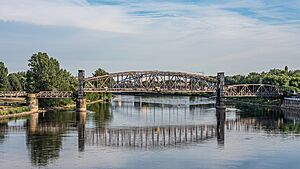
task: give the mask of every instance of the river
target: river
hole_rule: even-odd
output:
[[[214,101],[206,98],[183,96],[139,96],[117,95],[111,103],[99,103],[88,106],[88,113],[77,113],[73,111],[56,111],[37,114],[15,119],[0,121],[0,169],[41,168],[65,168],[69,169],[90,168],[122,168],[137,169],[159,168],[170,169],[202,168],[209,169],[238,168],[251,169],[255,168],[266,169],[275,169],[280,168],[299,169],[300,163],[299,159],[300,153],[300,112],[286,111],[261,107],[236,105],[228,105],[225,114],[217,112],[213,105]]]

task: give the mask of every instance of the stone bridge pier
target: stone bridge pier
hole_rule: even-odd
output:
[[[78,73],[78,94],[76,104],[76,111],[79,112],[85,112],[87,110],[86,107],[86,99],[84,97],[84,83],[85,71],[83,70],[79,70]]]
[[[28,105],[31,109],[33,111],[37,111],[38,109],[38,103],[37,94],[32,93],[28,93],[27,96],[26,101]]]
[[[225,81],[224,72],[219,72],[217,75],[217,86],[216,109],[217,127],[217,135],[218,145],[222,147],[224,146],[225,132],[225,125],[226,115],[225,111],[226,109],[225,102],[224,87]]]
[[[224,87],[225,81],[224,72],[220,72],[218,73],[217,74],[217,88],[216,95],[217,93],[216,102],[216,108],[219,109],[226,109],[225,102]]]

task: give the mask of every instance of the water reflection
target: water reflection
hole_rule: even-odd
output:
[[[226,121],[225,109],[223,108],[217,108],[216,111],[217,127],[217,139],[218,145],[222,147],[223,145],[224,147],[225,140],[224,142],[225,136],[225,119]]]
[[[86,131],[85,133],[86,127],[85,129],[86,121],[86,112],[79,112],[78,114],[77,112],[77,116],[78,132],[78,150],[80,151],[84,151],[85,145],[85,135]]]
[[[26,143],[31,159],[31,164],[41,166],[46,166],[49,162],[59,158],[59,154],[62,148],[62,140],[63,134],[67,132],[67,128],[73,121],[75,122],[73,113],[65,113],[65,114],[57,112],[50,112],[52,113],[36,114],[32,114],[27,121],[26,126]]]
[[[24,134],[26,141],[26,145],[32,166],[46,166],[60,158],[61,151],[63,151],[65,142],[64,137],[71,137],[75,132],[78,146],[76,149],[79,153],[86,153],[86,148],[96,146],[113,148],[140,149],[151,151],[155,149],[181,148],[192,145],[205,144],[212,141],[217,143],[218,147],[223,149],[226,148],[227,133],[232,131],[261,132],[276,134],[289,133],[300,133],[299,116],[300,113],[296,111],[264,108],[249,106],[234,105],[234,108],[222,109],[216,109],[205,99],[184,99],[183,103],[189,103],[185,106],[179,99],[173,102],[169,100],[165,101],[162,98],[155,102],[151,99],[144,98],[141,102],[136,101],[141,97],[127,97],[122,102],[122,98],[111,103],[100,103],[89,106],[90,111],[86,113],[66,112],[50,112],[39,114],[34,114],[27,118],[14,120],[3,120],[0,124],[0,145],[5,145],[8,140],[7,138],[14,134]],[[201,106],[195,104],[205,102]]]

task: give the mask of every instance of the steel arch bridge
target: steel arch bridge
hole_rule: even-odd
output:
[[[101,76],[84,78],[83,81],[83,89],[84,93],[97,92],[125,93],[162,93],[177,94],[175,93],[192,94],[209,93],[213,94],[216,93],[218,86],[217,79],[214,77],[205,76],[201,74],[197,73],[176,72],[164,71],[130,71],[126,72],[113,73]],[[224,97],[277,97],[283,94],[281,87],[265,84],[236,84],[234,85],[224,85]]]
[[[84,78],[84,92],[109,92],[118,93],[135,92],[158,93],[160,92],[165,93],[203,93],[201,92],[210,93],[214,93],[216,88],[216,79],[211,77],[203,76],[202,74],[196,73],[170,72],[168,71],[131,71],[125,72],[113,73],[106,75],[96,77]]]
[[[84,78],[84,74],[82,79],[78,78],[79,86],[81,85],[81,90],[75,91],[41,91],[35,94],[37,99],[64,98],[79,98],[80,92],[83,98],[83,93],[103,93],[107,92],[114,93],[149,93],[158,94],[162,93],[173,94],[197,94],[206,93],[215,94],[220,86],[217,79],[218,78],[206,76],[198,73],[172,72],[168,71],[130,71],[126,72],[112,73],[101,76]],[[276,86],[265,84],[235,84],[233,85],[224,85],[222,92],[224,97],[278,97],[283,95],[283,88]],[[26,98],[29,93],[22,91],[0,91],[0,98]]]

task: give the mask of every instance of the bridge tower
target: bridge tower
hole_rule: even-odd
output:
[[[224,87],[225,81],[224,72],[221,72],[217,73],[217,89],[216,93],[217,91],[216,104],[216,108],[219,109],[224,109],[226,108],[225,103]]]
[[[37,95],[33,93],[28,93],[27,96],[26,101],[28,105],[31,109],[33,111],[37,111],[38,109],[38,102]]]
[[[86,99],[84,97],[84,85],[85,71],[83,70],[78,70],[78,94],[76,104],[76,108],[77,112],[85,112],[86,110]]]

